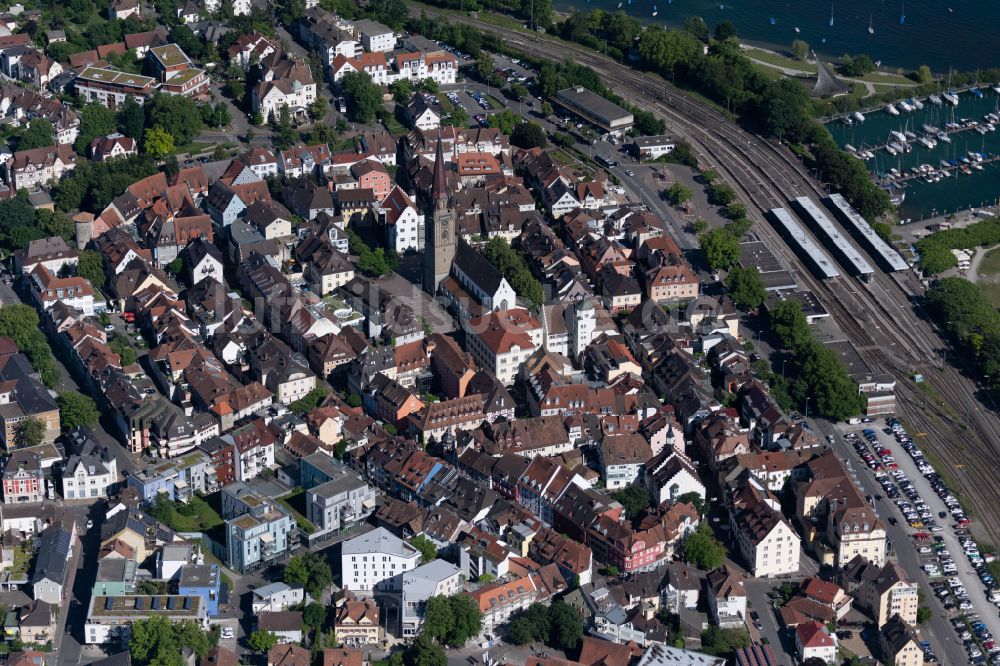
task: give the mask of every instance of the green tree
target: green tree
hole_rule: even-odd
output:
[[[717,626],[711,626],[702,633],[702,651],[714,656],[730,656],[736,649],[749,646],[750,642],[749,632],[745,628],[735,629],[722,629]]]
[[[166,156],[173,153],[175,149],[174,137],[161,126],[155,126],[146,131],[144,139],[144,151],[156,159],[161,159]]]
[[[931,609],[928,607],[922,605],[918,607],[917,616],[917,621],[919,624],[923,624],[927,622],[931,619],[933,615]]]
[[[48,120],[43,118],[36,118],[31,120],[28,129],[22,134],[18,144],[18,150],[27,150],[35,148],[46,147],[55,145],[54,130],[52,123]]]
[[[80,113],[80,131],[74,145],[77,153],[85,154],[90,144],[94,139],[114,133],[117,127],[117,120],[114,112],[103,105],[92,103],[85,105]]]
[[[583,624],[577,611],[572,606],[560,601],[551,604],[549,611],[550,631],[550,643],[566,651],[571,651],[575,649],[582,639]]]
[[[138,141],[142,138],[145,119],[143,108],[136,101],[132,96],[127,96],[121,108],[118,112],[117,117],[118,128],[121,133]]]
[[[427,601],[424,616],[422,635],[437,642],[444,642],[448,634],[452,630],[454,623],[452,608],[448,601],[448,597],[440,596],[432,596]]]
[[[683,555],[686,562],[704,570],[713,570],[719,568],[725,560],[726,550],[722,543],[715,538],[707,522],[701,522],[696,530],[688,536],[683,545]]]
[[[774,307],[770,309],[769,318],[771,328],[785,349],[797,349],[807,344],[811,336],[808,327],[808,322],[801,308],[801,304],[795,300],[783,300],[776,303]]]
[[[469,117],[468,113],[462,105],[455,105],[442,120],[442,124],[459,128],[469,126]]]
[[[704,498],[696,492],[692,491],[681,495],[677,499],[677,503],[689,503],[693,505],[700,515],[702,515],[704,511]]]
[[[724,21],[716,25],[715,32],[715,39],[719,41],[726,41],[726,40],[738,38],[738,34],[735,25],[728,21]]]
[[[309,105],[308,110],[310,117],[315,120],[323,120],[328,112],[329,104],[324,96],[320,95]]]
[[[921,65],[917,71],[917,77],[920,83],[925,84],[932,82],[934,77],[932,72],[929,66],[925,65]]]
[[[495,66],[492,56],[484,51],[477,56],[474,63],[474,70],[478,78],[483,81],[491,81],[495,76],[494,72]]]
[[[22,304],[0,305],[0,336],[8,337],[14,340],[18,347],[29,359],[34,369],[38,373],[46,387],[52,388],[58,385],[61,376],[45,337],[41,330],[38,315],[33,307]]]
[[[615,500],[622,504],[626,516],[629,520],[634,521],[645,511],[652,505],[652,498],[650,494],[644,486],[636,484],[631,484],[611,495]]]
[[[76,275],[87,279],[95,289],[103,289],[106,279],[105,275],[102,255],[96,251],[84,249],[79,253],[76,271]]]
[[[109,344],[109,348],[115,353],[119,355],[123,367],[127,367],[136,363],[138,359],[138,355],[134,347],[131,345],[126,337],[116,334]]]
[[[691,16],[686,18],[683,25],[684,30],[688,32],[701,42],[708,42],[708,27],[704,20],[698,16]]]
[[[327,614],[327,607],[322,604],[315,602],[310,602],[303,610],[303,623],[307,626],[318,631],[322,629],[326,622]]]
[[[72,220],[65,214],[61,212],[44,209],[38,209],[36,214],[39,230],[47,236],[59,236],[68,241],[74,238],[75,232],[75,226]]]
[[[452,619],[452,626],[447,634],[446,641],[449,646],[455,648],[461,648],[471,639],[478,635],[482,628],[482,614],[476,601],[470,595],[460,593],[448,598],[448,602],[451,609]]]
[[[866,54],[860,54],[853,57],[844,55],[841,65],[841,70],[844,75],[851,77],[860,77],[875,70],[875,66],[870,56]]]
[[[408,654],[407,666],[447,666],[447,658],[443,648],[436,644],[425,635],[421,635],[415,639],[413,645]]]
[[[738,264],[740,254],[739,239],[723,228],[716,228],[706,232],[699,237],[701,250],[709,267],[714,270],[725,269],[730,269]]]
[[[428,539],[423,535],[417,535],[411,539],[409,543],[421,553],[421,564],[425,564],[433,560],[437,557],[437,547]]]
[[[413,95],[414,90],[412,82],[409,79],[401,78],[389,86],[389,90],[393,95],[394,100],[397,105],[404,106],[408,105]]]
[[[73,390],[67,390],[58,395],[57,402],[60,412],[60,423],[63,430],[68,431],[81,426],[92,428],[96,426],[101,415],[94,400],[89,396]]]
[[[290,411],[301,416],[316,408],[329,394],[329,388],[324,384],[316,384],[318,385],[305,396],[299,400],[292,402],[289,406]]]
[[[341,80],[348,106],[348,115],[352,121],[363,123],[370,123],[382,108],[382,93],[380,87],[373,83],[368,74],[361,72],[348,72]]]
[[[530,621],[524,617],[517,617],[507,625],[506,636],[507,641],[516,645],[523,645],[537,640],[534,631],[534,629]]]
[[[799,39],[795,39],[791,45],[791,50],[793,58],[797,60],[804,61],[808,56],[810,50],[808,43]]]
[[[283,581],[290,585],[302,585],[310,596],[319,599],[323,592],[332,582],[332,573],[329,565],[323,557],[316,553],[308,552],[301,555],[293,556],[288,562],[283,573]]]
[[[132,623],[129,650],[133,660],[144,666],[182,666],[183,662],[180,657],[179,645],[190,647],[197,657],[204,657],[217,641],[217,633],[204,631],[197,623],[190,621],[172,622],[161,616],[154,616],[148,619],[137,620]]]
[[[528,149],[536,147],[543,148],[547,145],[546,133],[543,128],[536,123],[529,121],[524,121],[515,126],[513,131],[510,136],[510,140],[511,144],[521,148]]]
[[[767,293],[765,286],[756,267],[734,267],[728,274],[726,281],[728,292],[733,301],[738,307],[751,310],[758,308],[766,301]]]
[[[39,419],[31,417],[20,423],[18,430],[18,441],[21,446],[32,447],[41,444],[45,437],[45,426]]]
[[[147,104],[146,119],[146,127],[151,128],[160,127],[170,135],[178,145],[185,145],[193,141],[203,127],[203,120],[197,104],[189,98],[181,95],[168,95],[157,92]]]
[[[223,93],[232,99],[237,104],[243,103],[246,92],[245,82],[235,79],[228,80],[223,89]]]
[[[531,273],[525,261],[514,249],[509,246],[504,238],[495,235],[482,247],[482,253],[504,276],[518,295],[529,300],[535,308],[539,307],[544,299],[544,295],[541,284]]]
[[[521,117],[509,109],[503,111],[495,114],[491,114],[488,118],[489,126],[493,128],[499,128],[501,133],[509,135],[513,132],[515,127],[521,122]]]
[[[686,203],[692,199],[693,193],[690,188],[679,182],[675,182],[671,187],[666,190],[666,196],[671,203],[678,206]]]
[[[247,643],[251,650],[258,653],[266,653],[277,644],[277,638],[275,634],[266,631],[256,630],[249,637]]]

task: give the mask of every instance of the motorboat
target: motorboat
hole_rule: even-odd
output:
[[[897,103],[900,110],[907,112],[911,112],[915,109],[905,100],[902,100]]]
[[[891,103],[889,103],[884,106],[886,112],[893,116],[899,116],[900,114],[898,109]]]
[[[959,99],[958,95],[953,92],[946,92],[941,95],[946,101],[956,107],[959,103]]]
[[[865,120],[865,116],[859,111],[855,111],[853,114],[854,119],[858,122],[862,122],[862,124]]]
[[[951,143],[951,138],[947,133],[943,132],[938,132],[936,136],[938,140],[947,143]]]
[[[936,106],[941,106],[943,103],[941,99],[938,95],[933,94],[927,99]]]
[[[897,131],[893,130],[889,132],[891,136],[901,143],[904,143],[908,140],[904,133]]]
[[[851,116],[845,116],[841,119],[845,125],[849,126],[853,125],[853,120]]]

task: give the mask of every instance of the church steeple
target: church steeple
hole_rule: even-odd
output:
[[[436,147],[435,160],[433,171],[432,188],[431,196],[433,209],[436,211],[447,207],[449,195],[447,185],[446,170],[443,152],[443,143],[439,134]]]
[[[439,284],[449,275],[456,250],[456,233],[454,213],[451,207],[451,197],[448,189],[442,139],[438,136],[429,205],[425,221],[425,236],[423,266],[423,289],[432,295],[436,295]]]

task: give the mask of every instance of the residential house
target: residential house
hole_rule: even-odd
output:
[[[707,578],[708,592],[708,602],[715,624],[723,628],[742,626],[745,621],[747,605],[747,596],[743,578],[741,574],[732,572],[725,567],[709,574]]]
[[[825,625],[815,621],[804,623],[795,628],[795,646],[798,659],[803,662],[809,659],[817,658],[828,664],[836,663],[837,651],[837,639]]]
[[[66,586],[71,561],[79,541],[75,533],[75,522],[52,524],[42,533],[31,582],[33,598],[61,608],[64,604],[69,590]]]
[[[297,644],[302,642],[303,634],[302,611],[281,611],[263,612],[257,615],[257,630],[274,634],[279,644]]]
[[[59,144],[54,146],[34,148],[15,152],[7,158],[6,165],[8,180],[15,189],[26,189],[30,191],[46,187],[59,180],[67,173],[75,168],[77,156],[70,145]]]
[[[441,597],[452,596],[462,590],[462,570],[452,564],[438,558],[402,574],[401,601],[400,635],[405,638],[412,638],[420,635],[427,602],[431,597]]]
[[[882,662],[890,666],[924,666],[924,652],[919,641],[914,627],[906,622],[898,615],[894,615],[881,629],[879,636],[879,644],[882,654]]]
[[[360,646],[378,644],[380,635],[379,607],[374,599],[355,600],[350,598],[346,598],[339,601],[335,611],[334,628],[334,635],[339,643],[348,646]]]
[[[255,616],[263,612],[270,612],[286,610],[303,603],[306,596],[302,587],[294,587],[282,582],[276,582],[256,588],[252,591],[251,606],[252,611]]]

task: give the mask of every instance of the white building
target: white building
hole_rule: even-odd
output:
[[[742,577],[724,568],[711,573],[707,578],[709,608],[716,624],[721,628],[742,626],[745,621],[747,605],[747,595]]]
[[[379,214],[386,229],[388,244],[400,255],[404,254],[408,249],[423,250],[424,227],[424,215],[420,213],[414,202],[402,189],[397,186],[392,189],[387,197],[380,205]]]
[[[296,606],[304,602],[305,596],[303,588],[290,586],[282,582],[275,582],[253,590],[251,604],[253,614],[257,615],[263,612],[273,612],[286,610],[293,606]]]
[[[443,560],[437,559],[403,574],[401,597],[401,635],[404,639],[416,637],[420,632],[427,600],[433,596],[451,596],[462,589],[461,569]]]
[[[837,662],[837,640],[824,625],[815,621],[799,624],[795,630],[795,643],[797,653],[800,663],[809,659],[816,658],[831,664]]]
[[[397,592],[401,589],[403,574],[416,568],[420,561],[420,551],[397,537],[384,528],[380,527],[372,531],[344,542],[342,546],[341,565],[342,575],[341,588],[358,593],[370,593],[374,591],[388,591]]]
[[[800,538],[783,516],[779,500],[754,478],[748,475],[734,494],[730,511],[734,534],[738,547],[752,575],[758,579],[796,573],[800,562]]]
[[[616,490],[641,482],[645,464],[652,458],[652,450],[648,442],[642,435],[635,433],[624,433],[604,436],[600,449],[600,460],[607,490]]]
[[[354,30],[358,39],[366,51],[371,52],[392,52],[395,48],[396,38],[392,29],[378,22],[369,20],[361,20],[354,23]]]
[[[490,369],[505,386],[512,385],[521,365],[542,343],[543,332],[541,324],[526,310],[517,308],[490,313],[466,322],[470,351],[479,366]]]
[[[442,51],[433,53],[401,53],[396,56],[396,69],[395,80],[406,79],[416,82],[431,79],[440,85],[455,84],[458,70],[458,61],[454,55]]]
[[[106,498],[118,480],[117,459],[105,448],[100,446],[96,441],[89,440],[79,455],[70,456],[67,460],[62,473],[63,496],[65,499]]]
[[[664,155],[671,153],[676,147],[676,142],[672,136],[652,136],[636,137],[634,141],[636,151],[641,159],[655,160]]]
[[[654,505],[658,505],[666,501],[676,501],[679,497],[688,493],[695,493],[703,499],[705,498],[705,488],[691,462],[684,454],[676,452],[672,447],[664,447],[658,455],[648,461],[645,467],[645,478],[647,488],[653,498]]]
[[[487,310],[506,310],[516,307],[516,293],[497,268],[481,254],[465,242],[461,240],[451,270],[459,283]],[[541,339],[534,344],[541,345]]]

